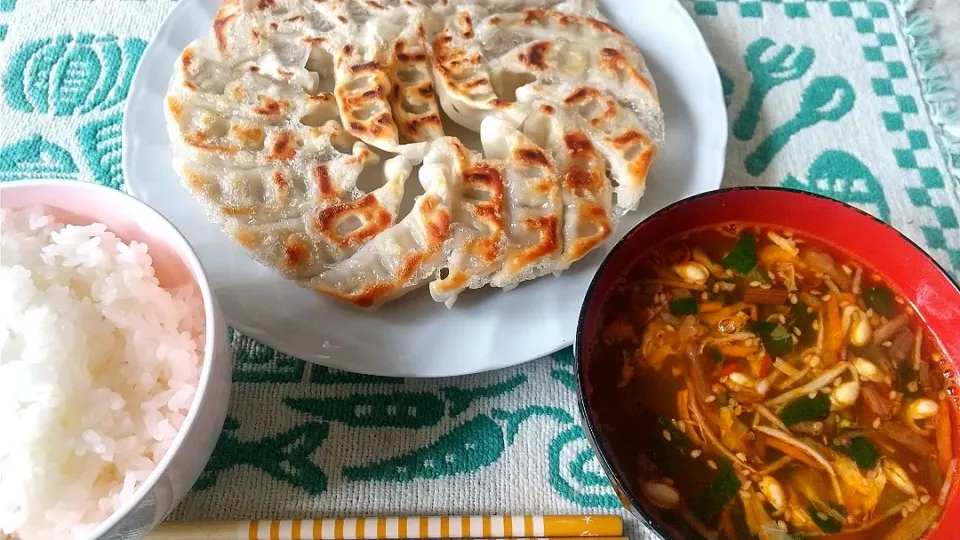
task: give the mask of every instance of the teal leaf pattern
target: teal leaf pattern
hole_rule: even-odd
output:
[[[9,181],[27,179],[78,179],[78,169],[73,158],[67,150],[35,134],[28,138],[4,147],[0,148],[0,181]]]
[[[121,139],[122,113],[116,113],[104,119],[91,122],[78,129],[77,136],[82,153],[96,181],[103,185],[117,189],[121,189],[123,185],[123,180],[121,164]]]
[[[125,100],[135,70],[146,44],[144,40],[137,38],[120,39],[113,35],[96,36],[88,33],[75,35],[63,35],[26,42],[13,56],[2,80],[7,103],[12,109],[26,113],[51,113],[55,116],[69,116],[110,109]]]

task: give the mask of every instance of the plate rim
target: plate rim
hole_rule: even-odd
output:
[[[519,358],[502,361],[506,354],[482,364],[472,363],[468,369],[455,369],[447,371],[429,370],[425,372],[407,364],[395,363],[391,372],[364,369],[363,365],[346,368],[340,363],[334,366],[325,361],[333,357],[314,352],[307,354],[302,351],[293,352],[285,346],[281,338],[238,321],[227,311],[223,309],[223,316],[228,325],[238,330],[246,336],[285,355],[310,363],[366,375],[393,377],[437,378],[469,375],[513,367],[550,355],[574,344],[575,334],[564,338],[559,343],[551,344],[546,350],[531,357],[521,353]],[[160,38],[169,43],[168,37],[177,32],[172,27],[183,11],[206,9],[200,4],[213,0],[180,0],[167,14],[147,43],[131,81],[123,109],[123,120],[121,126],[121,167],[124,178],[124,192],[149,205],[142,191],[136,189],[130,181],[132,166],[130,135],[134,130],[131,110],[142,106],[135,98],[146,77],[140,73],[150,69],[144,61],[154,50],[164,46]],[[724,175],[727,146],[729,142],[729,121],[718,70],[714,69],[703,75],[704,94],[710,97],[704,102],[711,103],[712,114],[717,114],[721,132],[707,139],[708,144],[700,144],[703,162],[718,176],[707,189],[698,190],[684,197],[695,196],[720,187]],[[690,14],[677,0],[645,0],[651,3],[660,2],[678,18],[686,28],[687,39],[697,55],[706,58],[716,66],[716,61],[702,33]],[[627,4],[631,0],[598,0],[601,10],[610,10],[605,4]],[[445,366],[463,366],[463,363],[446,363]],[[193,36],[192,40],[200,39],[204,36]],[[661,209],[655,208],[651,215]]]

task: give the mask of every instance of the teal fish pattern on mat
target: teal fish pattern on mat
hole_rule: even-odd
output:
[[[119,104],[126,98],[133,75],[146,44],[144,40],[137,38],[120,39],[113,35],[96,36],[92,34],[64,35],[27,42],[14,54],[4,75],[3,84],[7,104],[13,109],[25,113],[51,113],[57,116],[68,116],[109,109]]]
[[[345,397],[305,398],[288,398],[284,400],[286,406],[297,411],[310,414],[312,418],[329,422],[341,422],[352,427],[397,427],[413,429],[436,425],[445,417],[446,403],[439,395],[427,392],[392,392],[387,394],[358,394]]]
[[[850,153],[839,150],[827,150],[820,154],[811,165],[804,181],[789,174],[782,185],[786,187],[806,190],[837,199],[859,207],[874,214],[885,221],[890,221],[890,210],[881,184],[865,164]]]
[[[345,478],[355,481],[375,481],[408,482],[418,479],[435,479],[475,472],[496,462],[504,453],[504,446],[501,428],[493,419],[483,413],[458,426],[442,436],[433,443],[424,447],[402,455],[366,465],[345,467],[342,472]]]
[[[122,113],[116,113],[105,118],[88,123],[77,130],[77,138],[84,157],[96,181],[103,185],[117,189],[121,189],[123,185],[123,178],[121,164],[121,147]]]
[[[282,353],[259,343],[228,327],[228,340],[232,345],[234,356],[234,363],[233,378],[234,382],[256,382],[293,383],[301,381],[307,364],[301,360]]]
[[[240,427],[240,422],[228,417],[212,457],[192,489],[200,491],[214,487],[221,473],[239,465],[247,465],[260,469],[272,477],[298,487],[311,494],[317,495],[326,491],[328,476],[312,461],[312,456],[328,437],[329,425],[324,423],[309,421],[277,434],[252,441],[242,441],[234,434]]]
[[[73,158],[68,151],[38,135],[34,135],[26,139],[0,148],[0,181],[8,181],[28,179],[77,179],[79,172]]]

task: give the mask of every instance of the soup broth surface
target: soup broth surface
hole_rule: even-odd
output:
[[[601,332],[588,377],[591,393],[603,393],[594,403],[599,438],[621,458],[615,465],[628,478],[646,507],[683,538],[770,539],[804,538],[909,540],[921,537],[938,518],[958,467],[953,451],[954,384],[941,353],[916,312],[878,274],[825,244],[775,228],[729,224],[668,241],[647,253],[606,299]]]

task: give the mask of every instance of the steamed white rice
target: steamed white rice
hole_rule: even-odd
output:
[[[38,207],[24,210],[0,210],[0,436],[0,535],[16,532],[23,539],[81,538],[118,508],[148,476],[170,446],[189,409],[197,386],[202,357],[203,308],[195,285],[171,292],[159,286],[145,243],[123,243],[103,225],[63,226]]]

